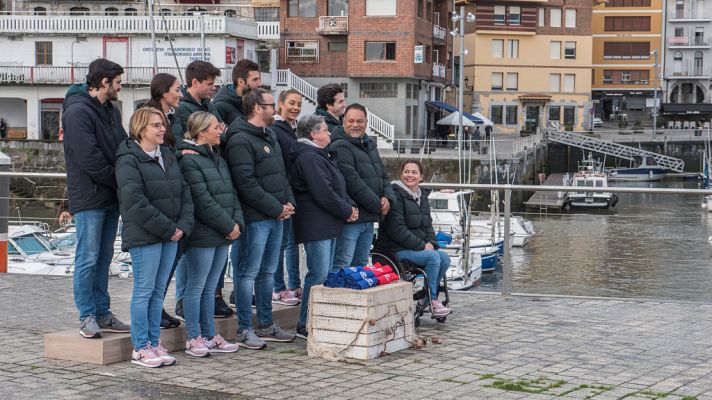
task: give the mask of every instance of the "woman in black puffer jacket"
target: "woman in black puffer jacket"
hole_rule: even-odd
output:
[[[193,215],[193,205],[189,188],[185,182],[173,151],[163,145],[166,129],[161,111],[151,108],[141,108],[132,115],[130,125],[130,137],[120,144],[116,156],[116,174],[120,210],[123,222],[122,237],[122,250],[130,252],[134,279],[134,284],[131,305],[131,333],[133,346],[132,363],[147,367],[157,367],[174,363],[175,359],[169,355],[159,342],[163,297],[167,280],[176,254],[178,242],[183,236],[191,233],[194,224]]]

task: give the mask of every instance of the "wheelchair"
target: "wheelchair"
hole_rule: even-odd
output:
[[[438,317],[432,316],[431,307],[431,302],[433,298],[430,292],[428,282],[429,278],[425,272],[424,267],[415,264],[408,260],[402,260],[396,257],[393,253],[376,248],[373,248],[370,255],[373,264],[378,262],[382,265],[391,265],[401,280],[413,283],[414,287],[413,299],[416,303],[414,315],[414,324],[416,327],[420,326],[420,319],[426,312],[431,314],[431,318],[436,320],[439,323],[445,323],[447,316]],[[445,298],[441,303],[447,307],[449,303],[449,295],[447,283],[447,277],[443,275],[443,281],[438,284],[438,289],[440,293],[444,293]],[[419,287],[418,282],[419,275],[423,277],[422,287]],[[422,304],[420,300],[427,298],[427,304]]]

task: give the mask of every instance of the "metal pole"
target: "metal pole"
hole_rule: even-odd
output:
[[[465,7],[461,5],[460,10],[459,28],[460,48],[460,60],[458,68],[459,72],[458,95],[458,109],[459,113],[458,126],[458,146],[460,150],[459,154],[462,162],[462,149],[464,136],[463,135],[463,118],[464,96],[464,59],[465,55],[464,36],[465,12]],[[461,168],[461,183],[464,183],[465,173]]]
[[[10,186],[10,176],[0,177],[0,273],[8,273],[8,226],[9,208]],[[10,171],[11,161],[10,157],[3,153],[0,153],[0,171],[5,172]]]
[[[154,4],[153,0],[149,0],[148,9],[149,16],[150,20],[151,40],[152,44],[153,60],[153,75],[156,75],[158,72],[158,65],[156,48],[155,25],[154,15],[153,12]]]
[[[201,50],[201,54],[202,54],[201,58],[204,62],[205,60],[205,33],[204,18],[204,14],[200,13],[200,25]]]
[[[657,124],[657,110],[658,106],[657,95],[658,61],[658,50],[656,49],[651,52],[654,57],[654,95],[653,118],[652,141],[656,140],[655,139]]]
[[[73,84],[75,83],[74,70],[74,61],[73,52],[74,44],[77,42],[76,39],[71,43],[70,50],[70,58],[71,66],[70,75],[71,83]]]
[[[504,231],[503,229],[504,239],[503,272],[502,289],[502,294],[504,297],[511,295],[511,267],[510,244],[510,222],[511,200],[511,189],[505,189],[504,192],[505,196],[504,203],[505,210],[504,211]]]

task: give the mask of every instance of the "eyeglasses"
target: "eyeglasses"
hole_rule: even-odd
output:
[[[164,124],[161,122],[158,122],[154,123],[149,123],[148,126],[152,126],[157,129],[164,127]]]
[[[275,104],[268,103],[262,104],[263,103],[258,103],[260,106],[265,107],[272,107],[273,109],[275,108]]]

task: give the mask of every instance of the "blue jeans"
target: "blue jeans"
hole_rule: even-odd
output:
[[[357,224],[345,224],[343,228],[340,236],[337,240],[333,265],[333,269],[337,270],[343,267],[355,266],[363,266],[368,263],[373,237],[374,227],[374,223],[359,223]]]
[[[160,326],[166,281],[171,271],[176,254],[178,242],[171,241],[136,247],[128,249],[131,255],[134,284],[130,308],[131,316],[131,336],[134,349],[138,350],[144,348],[149,343],[153,346],[157,346],[160,335]]]
[[[399,259],[405,259],[423,267],[427,276],[432,299],[437,299],[439,283],[442,279],[450,265],[450,261],[449,257],[445,252],[437,250],[402,250],[395,253]]]
[[[257,319],[259,327],[266,327],[271,325],[273,321],[272,314],[272,293],[274,282],[274,273],[278,265],[279,253],[283,232],[283,222],[275,220],[265,220],[249,223],[246,230],[239,238],[239,247],[241,254],[237,266],[238,280],[236,296],[236,301],[238,320],[238,329],[252,329],[252,312],[251,303],[253,291],[256,299]]]
[[[108,291],[109,267],[112,259],[117,231],[119,216],[118,208],[103,208],[101,209],[87,210],[79,212],[74,215],[76,226],[77,244],[75,256],[75,269],[73,279],[73,292],[75,304],[79,312],[80,321],[91,314],[100,319],[110,313],[110,296]]]
[[[176,263],[175,270],[176,292],[175,297],[176,301],[183,299],[185,294],[185,290],[187,283],[187,272],[186,259],[181,252],[175,256],[178,258],[175,262]]]
[[[306,326],[308,309],[309,295],[311,287],[315,285],[319,285],[324,283],[329,272],[332,268],[336,245],[336,239],[326,239],[328,240],[310,241],[304,243],[307,260],[307,266],[308,270],[305,279],[298,326]]]
[[[232,242],[230,249],[230,263],[232,267],[233,295],[236,293],[237,283],[238,282],[237,273],[238,256],[239,250],[239,238]]]
[[[201,336],[211,340],[215,333],[214,324],[215,290],[227,260],[228,246],[206,248],[194,247],[188,247],[184,257],[188,260],[187,277],[187,284],[184,299],[184,314],[186,323],[188,340]]]
[[[274,275],[274,292],[280,292],[288,289],[292,290],[301,286],[299,264],[299,248],[295,240],[293,228],[292,218],[284,220],[283,227],[284,232],[281,244],[279,263],[276,271]],[[284,269],[285,265],[288,276],[288,286],[284,284]]]

